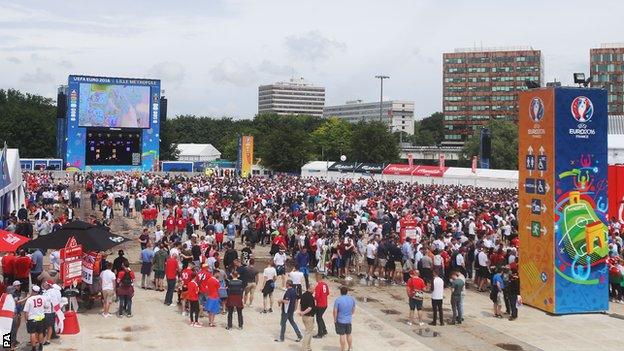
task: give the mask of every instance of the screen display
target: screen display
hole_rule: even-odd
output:
[[[141,164],[141,130],[132,131],[88,130],[86,137],[86,165],[130,165],[137,166]]]
[[[150,87],[146,86],[122,85],[103,84],[81,83],[79,87],[79,101],[78,118],[79,126],[84,127],[127,128],[150,128]]]

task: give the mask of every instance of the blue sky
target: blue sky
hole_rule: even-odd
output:
[[[0,88],[15,88],[54,97],[58,86],[65,82],[69,74],[160,78],[169,100],[169,114],[189,114],[251,118],[257,111],[257,86],[297,76],[326,87],[327,104],[338,104],[348,100],[378,101],[378,81],[373,78],[377,73],[392,76],[384,85],[385,98],[415,100],[417,116],[424,116],[442,109],[442,53],[461,47],[529,46],[543,51],[546,81],[556,78],[569,85],[574,71],[589,71],[589,49],[603,43],[624,42],[624,22],[619,18],[624,9],[624,2],[604,1],[594,3],[577,1],[439,1],[396,0],[380,1],[323,0],[307,1],[266,0],[144,1],[0,1]]]

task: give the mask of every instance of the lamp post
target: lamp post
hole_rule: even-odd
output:
[[[388,79],[391,77],[384,75],[376,75],[375,78],[380,79],[380,104],[379,117],[379,121],[382,122],[382,112],[383,94],[383,83],[384,79]]]

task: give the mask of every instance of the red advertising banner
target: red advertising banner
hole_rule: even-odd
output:
[[[417,166],[415,166],[407,164],[390,164],[383,170],[382,174],[393,175],[411,175]]]
[[[624,165],[608,165],[608,198],[608,215],[609,219],[614,218],[620,222],[624,222]]]
[[[412,175],[417,176],[441,177],[443,177],[444,174],[448,168],[443,166],[439,167],[433,166],[416,166],[413,172],[412,171]]]
[[[60,272],[61,274],[61,279],[65,287],[73,285],[75,283],[80,283],[82,280],[82,272],[83,252],[82,245],[77,244],[75,238],[71,237],[64,248],[60,250],[61,266]]]
[[[99,273],[96,268],[99,266],[99,254],[93,251],[89,251],[84,253],[82,259],[82,281],[88,284],[93,284],[93,277]]]

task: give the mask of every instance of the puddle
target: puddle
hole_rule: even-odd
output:
[[[392,346],[397,347],[402,345],[406,343],[405,341],[401,340],[391,340],[387,342]]]
[[[401,313],[401,312],[398,311],[393,309],[383,309],[380,311],[387,315],[397,315]]]
[[[414,331],[420,336],[425,337],[436,337],[440,336],[440,333],[432,330],[429,328],[420,328]]]
[[[495,345],[502,349],[509,351],[522,351],[523,349],[523,347],[519,345],[515,344],[505,343],[499,343]]]
[[[133,340],[131,336],[127,336],[123,338],[124,341],[129,342]]]
[[[122,331],[127,332],[138,332],[142,331],[149,330],[149,327],[147,326],[136,325],[132,326],[129,326],[122,328]]]
[[[390,294],[393,299],[398,301],[402,301],[403,300],[403,296],[402,295]]]

